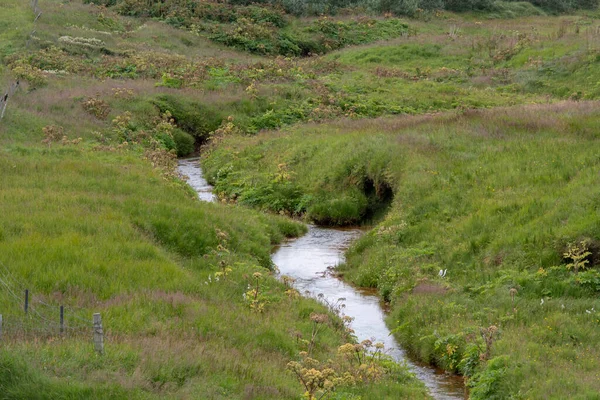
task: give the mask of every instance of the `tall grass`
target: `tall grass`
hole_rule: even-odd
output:
[[[569,273],[562,258],[569,244],[588,238],[595,249],[600,238],[594,188],[598,187],[598,136],[594,127],[600,122],[598,102],[565,102],[554,105],[519,107],[434,116],[402,117],[363,121],[345,120],[334,123],[301,127],[284,132],[264,133],[254,138],[226,137],[205,163],[217,186],[236,191],[238,202],[270,186],[263,176],[275,176],[284,164],[289,180],[308,193],[327,192],[327,198],[312,197],[314,209],[324,210],[334,219],[338,211],[329,205],[344,203],[347,193],[362,192],[365,176],[385,181],[393,191],[393,203],[384,220],[352,247],[340,272],[356,285],[377,287],[383,298],[392,303],[391,326],[397,328],[398,337],[414,354],[427,361],[471,377],[473,398],[502,398],[521,392],[544,398],[586,397],[597,390],[597,324],[597,286]],[[480,357],[479,329],[494,325],[501,328],[488,362]],[[587,369],[568,368],[573,359],[581,359]],[[533,376],[543,376],[543,385],[533,380]],[[591,270],[591,281],[597,280],[597,270]],[[253,190],[245,189],[245,182],[253,182]],[[511,289],[516,289],[516,300],[511,300]],[[444,278],[440,278],[439,270],[448,270]]]

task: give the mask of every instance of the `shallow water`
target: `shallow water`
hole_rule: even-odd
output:
[[[360,236],[362,232],[356,229],[347,230],[324,228],[310,226],[307,234],[300,238],[286,242],[273,253],[272,258],[282,274],[296,278],[295,286],[302,293],[308,291],[314,296],[322,294],[330,303],[344,297],[344,314],[354,318],[351,326],[359,341],[370,339],[376,342],[382,342],[390,355],[400,362],[405,361],[420,380],[424,382],[434,399],[465,399],[464,388],[461,378],[410,360],[394,339],[385,323],[385,313],[381,305],[379,297],[373,291],[356,289],[327,271],[342,262],[344,252],[352,241]]]
[[[213,193],[213,187],[208,183],[204,177],[203,172],[198,163],[199,159],[197,158],[192,158],[190,159],[183,159],[178,162],[178,168],[179,172],[188,178],[187,182],[198,194],[199,199],[204,201],[211,202],[216,201],[216,197]]]
[[[335,229],[310,226],[307,234],[297,239],[287,241],[278,247],[272,255],[273,261],[282,274],[296,279],[295,286],[301,293],[309,292],[314,296],[321,295],[331,303],[335,303],[339,298],[344,298],[344,314],[354,318],[351,326],[359,341],[366,339],[384,343],[387,353],[400,362],[406,362],[410,368],[427,387],[435,399],[446,400],[465,399],[463,382],[460,377],[447,374],[442,371],[414,361],[409,358],[397,343],[385,323],[385,314],[378,296],[373,291],[354,288],[329,272],[331,268],[343,262],[344,252],[352,241],[361,235],[363,231],[356,229]],[[198,192],[200,200],[209,201],[216,201],[211,186],[204,180],[197,158],[179,161],[179,171],[189,177],[188,183]]]

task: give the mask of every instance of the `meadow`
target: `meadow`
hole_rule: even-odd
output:
[[[265,132],[251,138],[231,137],[223,139],[205,162],[208,171],[220,166],[214,176],[216,184],[240,192],[238,201],[249,205],[256,197],[280,205],[276,196],[299,192],[287,200],[308,199],[305,217],[336,224],[367,220],[371,230],[349,250],[347,262],[338,272],[358,286],[376,287],[392,309],[388,322],[406,348],[421,359],[467,376],[472,398],[593,398],[598,391],[598,297],[600,274],[597,269],[598,229],[597,188],[599,102],[563,102],[552,104],[424,116],[385,118],[309,125],[278,132]],[[585,243],[587,266],[575,273],[567,252]],[[483,333],[492,326],[493,336]]]
[[[378,361],[374,382],[365,382],[358,376],[335,377],[356,370],[337,350],[352,339],[337,316],[314,299],[304,299],[275,277],[270,255],[272,247],[286,238],[300,235],[307,229],[302,223],[227,204],[202,203],[174,170],[176,150],[194,151],[194,138],[176,125],[168,110],[161,110],[158,101],[186,99],[182,92],[159,86],[147,76],[98,77],[81,70],[63,68],[53,56],[64,51],[43,45],[51,40],[72,50],[79,45],[59,39],[72,32],[90,32],[108,40],[128,22],[132,30],[144,25],[134,20],[116,18],[110,23],[93,7],[74,2],[50,1],[40,3],[45,15],[36,26],[35,48],[25,49],[25,40],[33,25],[18,23],[32,18],[28,4],[15,1],[2,8],[2,21],[12,21],[4,31],[15,33],[3,50],[3,75],[7,81],[15,75],[21,79],[21,90],[12,98],[0,128],[1,143],[0,158],[0,261],[2,332],[0,343],[0,399],[36,398],[151,398],[264,399],[299,398],[306,390],[287,364],[297,360],[301,367],[313,361],[298,355],[310,346],[310,357],[331,361],[314,370],[327,370],[327,383],[334,379],[339,397],[360,398],[367,390],[384,397],[426,398],[424,387],[400,366]],[[165,48],[181,42],[174,28],[151,21],[142,38],[119,36],[117,42],[138,51],[153,34],[166,39]],[[105,355],[95,354],[92,341],[91,318],[94,311],[102,314],[105,333]],[[227,52],[190,34],[180,35],[206,44],[197,46],[199,52],[227,57]],[[43,70],[22,62],[12,63],[15,57],[35,57],[42,52]],[[58,333],[58,305],[65,305],[66,335]],[[256,62],[254,58],[232,51],[233,62]],[[31,292],[29,314],[23,314],[23,290]],[[315,328],[314,315],[321,315],[319,336],[309,342]],[[65,59],[82,61],[82,56],[69,53]],[[169,54],[173,58],[184,61],[186,56]]]
[[[21,85],[0,125],[0,308],[5,326],[0,344],[0,398],[124,398],[293,399],[322,395],[332,399],[427,398],[424,387],[401,366],[374,359],[367,374],[345,356],[353,338],[336,315],[314,299],[304,299],[276,278],[269,254],[274,244],[306,232],[302,220],[333,226],[362,225],[369,230],[350,250],[339,273],[356,285],[376,288],[390,307],[389,325],[405,348],[420,359],[464,376],[473,399],[536,398],[597,398],[599,377],[598,296],[598,127],[600,123],[600,13],[575,0],[562,10],[553,2],[522,3],[474,2],[472,10],[459,10],[451,0],[432,5],[398,2],[410,8],[394,9],[383,1],[373,8],[359,2],[331,3],[325,8],[293,8],[294,4],[206,3],[192,10],[173,0],[151,8],[136,0],[119,1],[39,0],[44,15],[34,24],[28,2],[5,0],[0,11],[0,84],[19,78]],[[201,203],[175,170],[176,159],[202,150],[203,167],[221,201],[215,204]],[[106,335],[106,355],[94,354],[89,327],[81,327],[94,311],[102,313]],[[53,321],[58,305],[66,305],[67,336],[61,338]],[[26,288],[32,292],[32,312],[25,317],[19,294]],[[309,371],[315,384],[306,386]],[[310,340],[319,325],[318,340]]]

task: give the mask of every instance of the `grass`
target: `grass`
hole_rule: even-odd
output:
[[[13,70],[14,74],[24,73],[23,88],[13,97],[0,127],[2,148],[0,152],[0,268],[3,333],[0,357],[0,398],[155,398],[266,399],[297,398],[303,389],[285,365],[307,347],[298,337],[311,337],[311,314],[330,312],[316,300],[288,297],[287,287],[275,279],[270,254],[273,245],[306,232],[306,226],[292,220],[226,204],[200,203],[193,192],[173,173],[167,145],[169,136],[184,128],[201,139],[228,117],[221,109],[215,126],[197,133],[193,118],[188,127],[171,104],[181,128],[172,126],[159,102],[208,102],[211,97],[250,116],[257,111],[244,92],[227,71],[241,65],[241,74],[254,74],[260,67],[246,67],[260,62],[277,72],[278,63],[222,49],[190,33],[181,32],[161,23],[122,18],[101,9],[76,3],[45,1],[33,48],[25,52],[19,40],[7,38],[5,65],[23,57],[34,59],[37,67]],[[187,87],[177,89],[156,85],[173,65],[217,54],[221,59],[206,65],[209,89],[205,94]],[[396,374],[368,387],[383,398],[391,398],[390,389],[406,398],[426,398],[423,386],[401,367]],[[333,318],[320,332],[312,356],[321,359],[335,358],[338,346],[352,339]],[[107,354],[98,357],[92,347],[90,321],[92,312],[102,313]],[[100,37],[106,49],[120,49],[108,62],[98,49],[83,49],[58,39],[65,36],[88,39]],[[261,313],[252,310],[245,296],[256,272],[261,272]],[[41,143],[47,127],[64,133],[69,142]],[[128,51],[135,54],[136,68],[109,69],[109,62],[129,59]],[[15,4],[15,8],[1,8],[0,21],[17,10],[29,19],[27,4]],[[66,337],[58,334],[57,315],[59,305],[65,305]],[[337,388],[340,396],[365,393],[364,384]],[[24,316],[20,297],[26,288],[31,292],[30,312]],[[90,100],[107,111],[95,114],[83,105]],[[149,50],[146,39],[156,36],[155,44]],[[106,61],[101,72],[94,72],[100,60]],[[149,60],[157,65],[145,68],[142,64]]]
[[[12,98],[0,129],[0,276],[16,293],[0,292],[4,334],[0,358],[1,398],[298,398],[304,389],[284,367],[306,347],[296,334],[311,337],[311,313],[328,312],[314,300],[288,297],[285,286],[272,277],[270,252],[274,243],[304,233],[304,225],[274,214],[301,217],[327,225],[371,224],[374,228],[350,250],[342,274],[355,284],[374,287],[391,303],[390,325],[406,348],[420,358],[468,377],[472,398],[594,398],[598,391],[597,292],[598,288],[597,159],[599,23],[593,13],[554,17],[541,16],[528,7],[524,18],[498,19],[498,15],[441,13],[410,20],[353,15],[290,19],[267,35],[240,42],[230,24],[203,21],[203,27],[122,16],[110,8],[55,0],[39,1],[43,12],[30,48],[24,43],[34,24],[27,4],[9,0],[0,11],[0,50],[2,83],[19,76],[23,88]],[[209,141],[203,163],[223,202],[202,204],[172,171],[171,149],[182,155]],[[423,387],[401,368],[378,383],[341,386],[331,398],[426,398]],[[337,360],[337,347],[349,339],[333,319],[320,334],[314,357]],[[561,254],[583,239],[590,239],[591,269],[576,273],[568,271]],[[92,312],[101,312],[107,336],[106,356],[96,356],[91,347],[88,321]],[[302,58],[273,58],[267,46],[286,36],[301,49],[327,55]],[[261,272],[262,313],[255,313],[244,298],[255,272]],[[56,308],[65,304],[68,337],[57,335]],[[32,292],[32,313],[24,317],[20,297],[26,287]],[[65,132],[65,142],[42,143],[44,130]],[[522,12],[522,3],[498,6],[497,14]],[[487,348],[480,329],[488,329],[492,346]],[[255,20],[249,28],[266,28]]]
[[[49,148],[11,145],[3,150],[0,168],[3,178],[0,251],[3,278],[17,294],[27,287],[32,294],[30,317],[22,317],[22,303],[4,292],[0,300],[4,322],[1,372],[16,379],[1,380],[5,398],[46,398],[35,394],[42,388],[47,398],[159,398],[190,396],[208,398],[296,398],[299,389],[293,377],[285,371],[285,364],[303,348],[294,335],[298,332],[308,337],[311,327],[308,316],[325,308],[311,299],[288,299],[285,286],[269,275],[271,245],[288,236],[300,235],[305,228],[298,223],[228,205],[201,203],[181,183],[167,181],[134,151],[119,153],[61,146]],[[91,348],[91,331],[84,325],[93,312],[101,312],[107,337],[105,357],[98,357]],[[265,297],[265,311],[259,315],[251,310],[243,297],[255,271],[267,274],[261,286]],[[315,356],[330,357],[344,337],[331,326],[321,331]],[[54,321],[60,303],[65,305],[69,338],[57,340]],[[410,378],[401,384],[408,396],[423,392]],[[233,269],[228,276],[216,282],[221,261]]]
[[[340,272],[358,286],[378,287],[382,297],[391,303],[392,311],[389,322],[406,348],[423,360],[470,377],[471,398],[505,398],[523,393],[534,398],[592,398],[597,391],[597,315],[591,308],[597,309],[597,269],[593,268],[586,277],[568,272],[562,257],[570,243],[589,238],[594,249],[599,238],[596,201],[598,137],[594,128],[599,123],[598,102],[566,102],[554,104],[430,116],[400,117],[303,126],[283,132],[265,133],[252,138],[225,137],[206,159],[207,171],[212,171],[217,187],[239,188],[238,202],[247,203],[246,196],[269,187],[261,177],[276,174],[278,166],[285,165],[290,181],[309,195],[324,190],[328,198],[314,197],[314,203],[306,209],[309,218],[313,209],[323,210],[333,221],[352,192],[366,197],[365,179],[385,185],[393,191],[393,202],[385,218],[351,248]],[[479,330],[494,325],[501,333],[494,338],[489,361],[480,358],[484,348]],[[447,268],[447,276],[441,279],[437,272]],[[254,182],[252,191],[245,188],[244,182]],[[509,290],[517,289],[514,303]],[[577,368],[570,367],[575,360],[581,360]],[[362,220],[360,213],[353,222]]]

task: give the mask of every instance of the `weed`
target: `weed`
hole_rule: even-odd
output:
[[[64,136],[64,128],[61,126],[50,125],[43,128],[43,132],[44,138],[41,142],[45,144],[50,148],[53,142],[57,142],[62,140]]]
[[[592,253],[588,251],[588,246],[589,242],[587,240],[583,240],[580,244],[569,244],[567,251],[563,254],[564,258],[572,260],[565,266],[569,270],[573,270],[577,274],[581,268],[581,270],[585,269],[589,262],[588,258]]]
[[[82,107],[89,113],[99,119],[103,120],[107,118],[111,110],[110,106],[108,103],[96,96],[88,99],[82,102]]]

